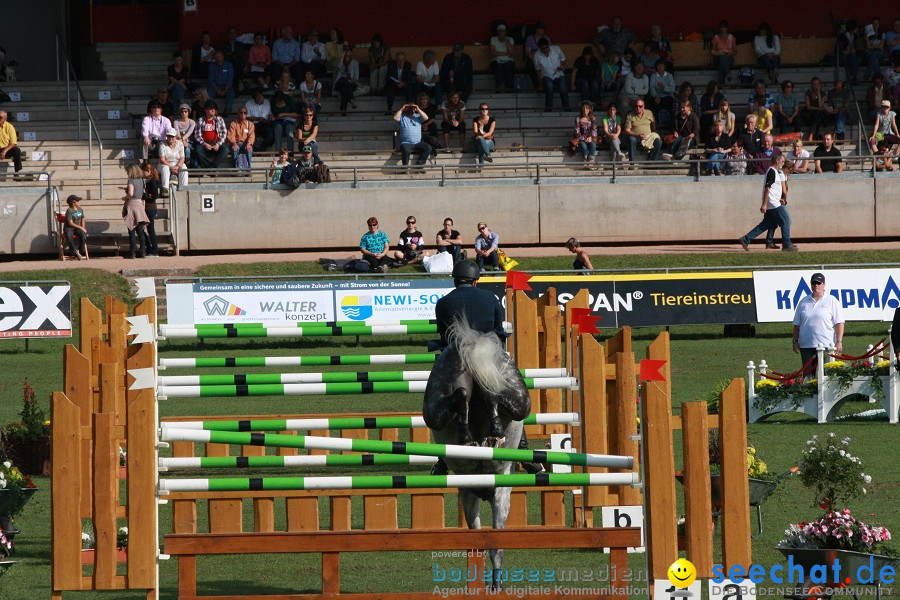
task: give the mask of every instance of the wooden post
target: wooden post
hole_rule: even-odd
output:
[[[551,288],[543,297],[548,297],[553,301],[552,305],[545,306],[542,310],[543,332],[543,342],[541,346],[541,361],[540,366],[544,368],[560,368],[562,364],[561,326],[562,320],[559,308],[555,301],[556,295],[555,288]],[[541,390],[541,411],[551,413],[562,412],[563,400],[563,390],[559,389]],[[563,425],[546,425],[543,434],[548,435],[552,433],[564,433],[568,427]]]
[[[611,411],[615,416],[615,421],[611,421],[610,434],[615,433],[615,444],[611,446],[615,454],[630,456],[634,458],[633,472],[640,472],[640,447],[638,441],[631,437],[637,435],[637,389],[635,367],[635,358],[633,352],[616,352],[615,357],[616,370],[615,391],[615,412]],[[619,498],[619,504],[625,506],[634,506],[642,504],[642,495],[640,489],[630,486],[619,486],[618,490]],[[608,405],[614,404],[610,401]]]
[[[689,402],[681,404],[683,443],[685,519],[686,529],[687,557],[696,568],[698,577],[707,578],[711,577],[713,560],[712,551],[713,543],[711,513],[712,514],[708,441],[708,422],[705,402]]]
[[[515,353],[514,357],[517,368],[538,368],[540,364],[538,315],[536,303],[532,300],[522,291],[514,291],[515,305],[513,326],[516,333]],[[540,390],[529,390],[533,412],[540,412]],[[526,433],[530,435],[540,435],[542,426],[526,426]]]
[[[93,588],[100,590],[115,589],[115,584],[117,561],[116,543],[117,535],[116,510],[116,489],[119,485],[118,474],[118,455],[113,432],[114,418],[112,413],[94,414],[94,439],[93,468],[94,487],[93,508],[94,516],[93,520],[96,545]],[[103,365],[114,369],[116,365]]]
[[[81,297],[79,307],[80,314],[79,335],[79,348],[81,353],[86,356],[90,356],[91,350],[91,342],[92,338],[96,338],[103,339],[103,325],[102,314],[99,308],[93,305],[87,297]]]
[[[80,590],[82,573],[81,562],[81,496],[82,462],[81,455],[83,448],[81,433],[82,429],[80,409],[61,392],[53,392],[52,397],[51,418],[53,425],[51,432],[52,470],[51,488],[52,510],[51,514],[52,544],[52,588],[55,593],[64,590]]]
[[[752,561],[750,530],[749,488],[747,454],[747,429],[744,380],[736,377],[723,392],[720,401],[720,433],[721,465],[723,489],[722,530],[723,563],[726,570],[735,565],[742,565],[746,572]]]
[[[80,426],[91,432],[92,424],[92,415],[94,411],[93,391],[91,383],[91,377],[92,365],[87,356],[79,352],[74,346],[68,344],[64,347],[63,372],[64,385],[63,392],[70,402],[77,407]],[[89,518],[93,515],[91,502],[92,492],[92,447],[91,436],[81,439],[82,448],[78,454],[82,462],[80,470],[82,477],[76,480],[81,489],[81,505],[79,510],[81,518]]]
[[[606,365],[602,347],[591,335],[580,335],[576,343],[580,349],[579,379],[580,391],[584,399],[580,417],[582,435],[585,445],[581,448],[581,439],[573,439],[573,446],[584,452],[598,454],[610,454],[608,443],[608,429],[606,405]],[[588,486],[586,490],[585,507],[612,505],[610,488],[606,486]],[[608,473],[608,469],[599,467],[586,467],[585,472]],[[575,410],[580,410],[576,404]]]

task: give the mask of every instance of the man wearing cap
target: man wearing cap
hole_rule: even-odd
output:
[[[302,183],[318,183],[318,179],[316,171],[316,167],[321,161],[313,152],[312,146],[306,145],[301,148],[301,156],[295,163],[297,175]]]
[[[891,110],[891,104],[890,100],[882,100],[880,110],[875,119],[874,130],[869,142],[874,152],[877,148],[877,143],[883,140],[890,146],[900,143],[900,135],[896,122],[896,113]]]
[[[534,62],[545,96],[545,110],[551,110],[553,105],[553,97],[554,89],[558,90],[561,98],[563,109],[569,109],[569,99],[564,70],[566,66],[566,56],[558,46],[551,45],[548,38],[544,37],[538,41],[539,50],[534,56]]]
[[[440,71],[440,76],[442,87],[448,94],[455,90],[460,93],[463,103],[467,101],[472,91],[474,78],[473,63],[471,57],[463,51],[465,46],[458,41],[453,47],[453,51],[444,57]]]
[[[195,145],[194,158],[196,168],[218,168],[226,157],[228,149],[226,145],[227,137],[227,130],[224,120],[217,115],[218,107],[214,100],[208,100],[204,106],[205,115],[198,120],[194,136]]]
[[[162,116],[162,105],[157,101],[151,101],[148,107],[148,114],[143,118],[141,128],[141,134],[142,142],[141,153],[143,159],[148,159],[150,152],[154,152],[158,151],[159,144],[164,140],[167,130],[172,126],[170,120],[166,117]]]
[[[834,345],[838,354],[843,351],[842,340],[844,333],[844,319],[840,303],[835,296],[825,293],[825,276],[817,271],[810,279],[812,294],[803,298],[797,305],[793,321],[793,337],[792,342],[794,353],[799,352],[803,366],[812,359],[805,372],[815,372],[817,357],[816,347],[822,346],[827,349]]]
[[[22,170],[22,164],[21,151],[17,146],[17,133],[14,127],[8,120],[8,114],[5,110],[0,110],[0,160],[12,159],[15,173]]]
[[[238,112],[238,119],[230,123],[227,135],[227,140],[231,148],[234,166],[238,168],[239,158],[242,155],[246,155],[246,167],[252,166],[252,159],[253,147],[255,140],[255,128],[254,123],[248,120],[248,109],[245,107],[241,107]]]
[[[166,139],[166,143],[160,145],[159,152],[160,163],[158,168],[160,177],[160,181],[164,190],[168,189],[170,181],[170,177],[174,175],[177,179],[179,188],[185,187],[188,183],[188,173],[185,164],[186,158],[185,145],[179,140],[178,131],[174,128],[170,128],[167,132]]]

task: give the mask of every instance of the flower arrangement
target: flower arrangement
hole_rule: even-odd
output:
[[[23,443],[44,440],[48,439],[50,434],[50,423],[45,410],[38,405],[35,391],[25,379],[23,389],[22,409],[20,413],[21,421],[10,423],[3,427],[1,434],[4,446],[8,452]]]
[[[0,558],[7,558],[12,555],[13,547],[12,541],[10,541],[2,530],[0,530]]]
[[[849,508],[828,512],[818,520],[808,523],[792,524],[785,532],[785,539],[781,541],[780,546],[789,548],[836,549],[868,553],[882,553],[890,551],[882,546],[891,539],[891,533],[884,527],[868,525],[852,516]]]
[[[818,385],[816,378],[805,379],[799,377],[787,379],[781,382],[770,379],[763,378],[756,382],[754,388],[756,397],[753,405],[763,413],[771,411],[775,406],[785,400],[790,400],[793,404],[793,408],[799,407],[803,397],[817,395]]]
[[[875,399],[882,400],[885,396],[881,377],[888,375],[890,363],[888,360],[881,360],[873,365],[864,361],[855,363],[848,366],[844,361],[836,360],[824,364],[823,368],[827,376],[834,379],[838,382],[838,389],[840,393],[849,389],[854,380],[860,378],[868,378]]]
[[[82,550],[88,550],[95,549],[96,544],[96,540],[91,526],[88,524],[82,533]],[[128,528],[124,526],[120,526],[117,531],[116,544],[117,548],[122,549],[127,548],[128,542]]]

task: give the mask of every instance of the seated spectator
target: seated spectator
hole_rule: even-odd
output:
[[[269,181],[274,184],[281,183],[281,174],[284,168],[290,163],[288,150],[285,146],[279,149],[277,156],[273,159],[268,171]]]
[[[798,139],[793,142],[792,149],[786,154],[786,163],[785,167],[792,173],[807,173],[809,170],[809,152],[803,148],[803,141]]]
[[[539,50],[534,56],[535,67],[540,75],[540,87],[545,93],[545,111],[552,110],[554,89],[559,92],[563,109],[567,110],[569,106],[569,100],[564,71],[566,64],[566,57],[558,46],[551,46],[548,38],[544,37],[538,41]]]
[[[321,161],[318,157],[314,155],[312,147],[308,145],[301,147],[301,156],[295,163],[297,175],[302,183],[319,183],[317,168]]]
[[[462,240],[460,232],[452,228],[454,223],[452,218],[448,217],[443,220],[443,227],[436,235],[436,244],[437,252],[449,252],[453,258],[454,263],[460,260]]]
[[[865,29],[865,43],[867,62],[866,79],[871,79],[875,74],[879,72],[881,63],[884,57],[885,43],[885,35],[880,26],[880,20],[876,16]]]
[[[654,50],[653,43],[645,42],[639,60],[644,66],[646,72],[653,73],[656,69],[656,65],[660,62],[660,58]]]
[[[658,160],[660,156],[662,141],[656,130],[656,122],[652,112],[645,109],[644,99],[638,99],[634,105],[634,111],[628,114],[624,127],[624,133],[628,136],[629,150],[629,160],[634,161],[637,155],[637,150],[639,145],[650,152],[649,159],[653,161]]]
[[[301,46],[300,61],[298,71],[299,78],[295,76],[295,79],[300,80],[306,71],[312,71],[316,77],[321,77],[325,75],[327,70],[326,68],[327,52],[324,43],[319,41],[319,32],[315,29],[311,29],[307,35],[307,39]]]
[[[821,80],[817,77],[813,77],[810,83],[810,88],[805,93],[804,107],[802,115],[803,122],[810,127],[808,141],[819,139],[820,130],[825,118],[825,99],[824,94],[821,89]]]
[[[619,74],[620,80],[619,89],[624,83],[624,79],[633,71],[633,67],[636,63],[636,56],[634,50],[629,47],[623,52],[620,64],[620,70]]]
[[[393,106],[394,98],[398,95],[402,95],[407,104],[413,102],[415,98],[415,86],[410,63],[406,61],[405,53],[401,52],[397,52],[393,60],[388,66],[385,90],[387,105],[387,114],[393,114]]]
[[[255,128],[254,123],[248,120],[248,110],[245,106],[238,110],[238,118],[230,123],[226,137],[231,149],[234,168],[249,168],[252,164],[252,159],[253,147],[255,140]]]
[[[226,145],[227,129],[223,118],[218,115],[218,106],[214,100],[208,100],[204,108],[205,114],[203,118],[198,121],[195,133],[195,145],[193,154],[194,166],[198,168],[219,168],[227,155],[228,149]]]
[[[624,160],[626,156],[622,151],[621,146],[621,137],[622,131],[621,118],[617,113],[618,111],[615,103],[610,103],[607,108],[606,116],[602,119],[604,140],[607,142],[612,153],[612,158],[619,161]]]
[[[241,81],[247,68],[248,49],[246,45],[238,40],[238,35],[236,27],[230,26],[227,31],[226,40],[220,48],[224,53],[224,60],[233,66],[233,75],[232,85],[235,91],[241,90]]]
[[[729,176],[742,175],[746,175],[747,171],[747,163],[748,155],[744,147],[742,138],[732,139],[732,147],[725,163],[725,174]]]
[[[588,101],[583,101],[581,107],[580,115],[575,118],[575,125],[574,127],[575,137],[578,141],[578,149],[586,165],[593,164],[597,151],[598,125],[593,113],[593,105]]]
[[[147,159],[151,152],[156,153],[161,142],[165,140],[166,131],[171,127],[171,121],[162,115],[162,107],[160,103],[152,100],[148,106],[148,114],[143,118],[141,128],[141,136],[142,140],[141,153],[143,159]]]
[[[379,226],[377,218],[373,216],[367,220],[368,231],[362,237],[360,243],[360,248],[363,260],[367,261],[374,272],[384,272],[388,269],[390,245],[388,235],[378,229]]]
[[[274,133],[275,147],[280,148],[286,146],[291,154],[294,149],[294,141],[296,134],[296,122],[298,115],[293,99],[286,95],[279,90],[274,93],[271,104],[272,124]]]
[[[224,102],[224,114],[228,115],[231,110],[235,96],[234,79],[234,68],[232,64],[225,60],[224,52],[220,50],[215,52],[215,59],[213,64],[209,66],[209,73],[208,77],[207,90],[210,97],[218,102]]]
[[[253,146],[253,151],[261,151],[270,147],[274,142],[274,132],[271,120],[273,116],[270,102],[265,97],[261,88],[254,91],[252,99],[247,101],[245,105],[248,120],[253,123],[255,132],[255,140]]]
[[[601,91],[601,74],[600,69],[601,65],[594,55],[593,48],[589,45],[583,48],[582,55],[575,60],[573,67],[571,78],[571,88],[579,91],[582,103],[587,102],[599,102]]]
[[[875,168],[877,172],[892,172],[897,170],[893,157],[889,155],[888,146],[888,142],[882,139],[878,144],[874,154]]]
[[[784,133],[791,130],[795,132],[801,131],[800,108],[800,101],[798,97],[793,95],[793,83],[789,80],[785,80],[781,85],[782,92],[777,97],[774,111],[779,133]]]
[[[0,160],[13,160],[14,171],[18,172],[22,170],[22,164],[21,151],[17,144],[18,141],[16,129],[8,120],[8,113],[4,110],[0,110]]]
[[[327,73],[333,78],[337,70],[337,65],[341,59],[345,42],[345,38],[340,29],[333,27],[329,30],[328,39],[325,43],[326,53],[326,65]]]
[[[440,70],[440,79],[442,87],[448,94],[455,89],[459,93],[463,101],[467,101],[473,89],[474,77],[473,63],[471,57],[464,52],[464,45],[458,41],[453,47],[452,52],[444,57]]]
[[[825,114],[834,118],[835,124],[835,134],[837,140],[843,140],[845,137],[846,122],[850,115],[850,108],[852,100],[852,95],[849,89],[845,87],[844,82],[840,80],[836,80],[833,87],[826,96],[825,105]]]
[[[674,72],[675,59],[673,50],[670,43],[669,39],[661,33],[661,26],[657,23],[653,23],[651,27],[651,35],[648,41],[652,46],[654,51],[660,59],[666,63],[666,70],[670,73]]]
[[[211,35],[209,31],[203,31],[201,34],[201,43],[193,48],[191,70],[196,78],[200,80],[205,80],[208,76],[209,67],[214,61],[215,50],[211,44]]]
[[[301,103],[307,107],[311,108],[317,117],[321,109],[322,84],[316,79],[312,71],[306,71],[304,81],[299,85],[300,99]]]
[[[191,118],[197,121],[205,115],[204,109],[206,102],[210,99],[205,87],[202,86],[195,89],[193,94],[194,100],[191,106]]]
[[[276,82],[275,89],[276,92],[281,91],[284,95],[293,99],[293,98],[299,94],[293,81],[289,71],[286,70],[281,72]]]
[[[507,25],[501,22],[497,27],[495,35],[491,37],[490,43],[492,60],[491,64],[494,74],[495,93],[515,91],[515,62],[513,54],[515,41],[507,35]]]
[[[704,135],[712,130],[713,124],[716,119],[722,117],[716,117],[724,97],[719,90],[719,84],[715,81],[710,81],[707,85],[705,93],[699,98],[700,106],[700,111],[699,115],[701,127]]]
[[[393,253],[396,260],[401,262],[397,266],[420,263],[424,257],[424,236],[422,232],[417,229],[416,217],[410,214],[406,221],[407,227],[401,231],[398,237],[397,250]]]
[[[531,80],[535,90],[541,91],[540,75],[535,62],[535,57],[539,50],[539,46],[538,42],[543,38],[547,38],[549,44],[551,39],[546,35],[546,28],[544,22],[541,21],[536,24],[532,33],[526,37],[524,43],[525,71]]]
[[[156,96],[148,101],[147,108],[148,114],[150,111],[151,104],[156,103],[160,104],[162,111],[162,116],[171,120],[175,111],[174,106],[169,96],[169,91],[167,87],[162,86],[157,89]]]
[[[725,124],[725,132],[733,139],[735,134],[736,122],[736,118],[733,112],[730,111],[730,103],[724,99],[719,103],[719,109],[715,116],[715,120],[722,120]]]
[[[354,110],[358,107],[354,95],[359,83],[359,65],[357,60],[353,56],[353,50],[351,45],[345,45],[343,52],[343,57],[338,66],[335,78],[334,87],[340,94],[340,104],[339,109],[343,117],[346,113],[348,102]]]
[[[568,251],[576,255],[573,264],[573,270],[578,271],[589,271],[593,270],[589,255],[587,253],[581,246],[578,238],[570,237],[565,244]]]
[[[188,105],[184,103],[180,105],[178,117],[171,122],[171,126],[176,130],[176,139],[182,143],[186,160],[190,161],[194,132],[196,127],[196,123],[191,117],[191,109]]]
[[[888,147],[900,144],[900,133],[897,126],[896,119],[896,113],[891,110],[891,102],[888,100],[883,100],[881,107],[881,112],[876,116],[872,135],[869,139],[869,144],[875,152],[879,142],[885,141]]]
[[[386,86],[388,66],[391,60],[390,48],[386,46],[383,38],[381,34],[377,33],[373,37],[368,51],[369,57],[369,66],[370,86],[372,93],[380,94],[384,92]]]
[[[765,96],[761,95],[756,98],[756,105],[754,113],[757,118],[757,128],[765,134],[771,133],[774,126],[774,119],[772,111],[768,109],[765,105],[766,100]]]
[[[464,148],[465,142],[466,129],[465,116],[465,104],[458,91],[452,90],[445,101],[439,106],[443,116],[441,127],[443,135],[444,147],[449,149],[450,143],[450,132],[457,132],[459,136],[459,141],[460,149]]]
[[[759,24],[758,33],[754,38],[753,43],[754,51],[757,57],[757,61],[760,66],[765,69],[770,82],[778,84],[778,70],[780,66],[781,50],[780,37],[774,34],[769,24],[765,22]]]
[[[272,57],[270,48],[264,41],[264,36],[262,32],[256,32],[254,35],[254,44],[250,47],[248,55],[248,67],[247,72],[249,76],[253,78],[258,86],[264,89],[269,89],[272,79],[270,73],[270,69],[272,62]]]
[[[488,265],[489,270],[499,270],[499,260],[497,252],[499,245],[499,235],[488,228],[487,224],[483,222],[479,222],[477,226],[479,233],[475,240],[475,258],[480,270],[485,270],[485,264]]]
[[[175,177],[178,185],[179,189],[188,185],[188,170],[186,166],[186,157],[184,144],[180,141],[178,131],[174,128],[169,128],[166,135],[166,143],[160,146],[159,155],[160,160],[159,165],[159,176],[161,184],[164,189],[170,185],[171,177]]]
[[[890,59],[893,59],[900,54],[900,18],[894,18],[893,27],[891,31],[885,34],[885,50],[889,53]]]
[[[439,143],[437,136],[437,128],[436,117],[438,113],[438,106],[430,102],[428,94],[423,92],[418,98],[417,106],[423,114],[424,120],[422,127],[423,136],[428,136],[434,141]],[[432,140],[426,140],[431,144]]]
[[[440,105],[443,100],[443,92],[440,80],[440,68],[435,59],[435,52],[432,50],[426,50],[423,54],[423,59],[417,63],[415,73],[417,84],[417,92],[426,94],[433,100],[436,105]]]
[[[271,52],[270,74],[272,81],[278,81],[281,77],[283,71],[286,70],[293,75],[296,72],[296,80],[302,79],[302,72],[299,68],[301,49],[299,41],[294,39],[291,26],[286,25],[281,28],[281,37],[274,41]]]
[[[493,162],[491,153],[495,146],[495,135],[496,121],[489,111],[489,106],[485,103],[481,103],[479,107],[479,114],[473,121],[473,129],[474,141],[479,164],[483,165],[484,161]]]
[[[650,79],[644,72],[644,66],[640,63],[636,63],[633,68],[633,72],[626,76],[623,86],[618,99],[618,106],[621,112],[628,113],[636,103],[639,100],[643,101],[648,95],[650,90]]]
[[[698,116],[692,112],[691,103],[688,101],[684,101],[681,106],[681,111],[679,115],[675,120],[675,126],[672,134],[673,141],[669,149],[669,155],[663,155],[663,159],[668,160],[679,160],[685,157],[687,153],[692,147],[696,145],[697,138],[700,134],[700,126]]]
[[[656,114],[659,115],[662,110],[667,111],[670,116],[674,114],[674,100],[676,89],[674,78],[672,74],[665,71],[665,62],[659,61],[655,64],[655,69],[649,79],[649,97],[651,105]]]
[[[602,87],[604,92],[612,92],[617,93],[622,80],[620,76],[621,68],[621,59],[619,53],[608,53],[606,59],[603,63],[601,68],[602,80]]]
[[[315,158],[319,158],[318,152],[317,137],[319,131],[319,127],[314,110],[307,107],[302,109],[303,119],[297,124],[297,132],[298,144],[304,147],[310,147]]]
[[[884,71],[885,83],[892,97],[892,104],[895,106],[900,105],[900,53],[895,53],[892,57],[893,66]]]
[[[815,160],[815,173],[843,173],[842,155],[839,149],[834,146],[834,134],[829,132],[824,134],[823,139],[823,143],[818,146],[814,152],[813,156]]]
[[[884,76],[881,72],[873,76],[872,83],[867,90],[866,99],[866,105],[868,112],[868,120],[874,120],[881,111],[882,101],[891,99],[891,93],[884,83]]]
[[[68,243],[70,254],[80,261],[86,253],[86,240],[88,236],[86,228],[86,222],[83,209],[81,209],[80,204],[81,198],[76,195],[70,195],[67,199],[68,208],[65,214],[65,221],[63,233]]]
[[[616,52],[621,55],[635,42],[636,38],[634,34],[628,29],[623,26],[622,19],[618,16],[614,16],[611,20],[609,26],[598,33],[595,37],[595,42],[603,44],[608,53]]]
[[[180,104],[185,97],[187,97],[190,87],[190,77],[191,73],[190,69],[184,62],[183,54],[180,50],[173,53],[173,63],[167,67],[168,87],[169,96],[174,104]]]
[[[762,145],[763,141],[764,133],[757,129],[756,124],[757,118],[755,114],[750,114],[745,119],[745,126],[740,135],[744,148],[748,155],[753,156],[759,149]]]
[[[731,150],[732,146],[731,139],[725,131],[725,124],[723,120],[717,119],[714,125],[713,130],[708,133],[705,142],[707,161],[705,168],[707,174],[712,174],[718,176],[723,174],[723,163],[722,161]]]
[[[842,62],[845,66],[847,77],[851,83],[856,83],[858,72],[860,65],[860,52],[864,52],[865,48],[865,39],[860,34],[860,27],[858,21],[852,20],[847,23],[845,32],[839,37],[839,45],[842,56]]]
[[[774,146],[774,139],[772,135],[768,133],[763,136],[762,144],[757,151],[753,155],[753,157],[760,160],[753,162],[750,170],[751,174],[765,174],[774,157],[782,154],[779,148]]]
[[[428,117],[417,104],[410,103],[400,107],[393,117],[395,122],[399,123],[398,136],[398,142],[401,153],[401,164],[408,167],[410,154],[415,151],[419,153],[416,165],[423,165],[431,155],[433,150],[431,146],[422,139],[423,125]]]
[[[775,105],[775,98],[771,93],[767,91],[765,83],[762,79],[757,79],[754,85],[754,89],[748,94],[748,113],[752,113],[756,111],[757,107],[757,99],[761,94],[765,99],[764,106],[772,111]]]
[[[699,100],[694,91],[693,85],[689,82],[685,81],[679,87],[674,106],[678,107],[686,100],[691,102],[692,110],[693,114],[699,114],[700,110],[700,105]]]
[[[734,36],[728,32],[728,25],[727,21],[723,20],[719,22],[719,31],[712,39],[710,46],[710,54],[714,65],[718,72],[718,83],[721,84],[731,81],[731,77],[730,72],[734,64],[734,55],[736,48],[736,44]]]

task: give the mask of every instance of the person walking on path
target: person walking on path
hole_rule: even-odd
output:
[[[793,320],[793,329],[792,346],[795,353],[799,352],[802,365],[806,366],[808,361],[813,360],[805,369],[805,373],[815,373],[817,360],[817,346],[823,346],[827,349],[834,345],[838,354],[843,351],[842,340],[844,333],[844,319],[840,303],[836,297],[825,293],[825,276],[818,272],[811,275],[810,282],[812,293],[798,302]]]
[[[773,157],[772,165],[765,174],[765,180],[760,211],[763,215],[763,220],[753,229],[738,240],[745,251],[749,251],[749,243],[760,234],[776,227],[781,227],[783,247],[781,251],[794,252],[798,250],[790,241],[790,218],[786,211],[788,189],[786,176],[783,171],[785,157],[780,154]]]

